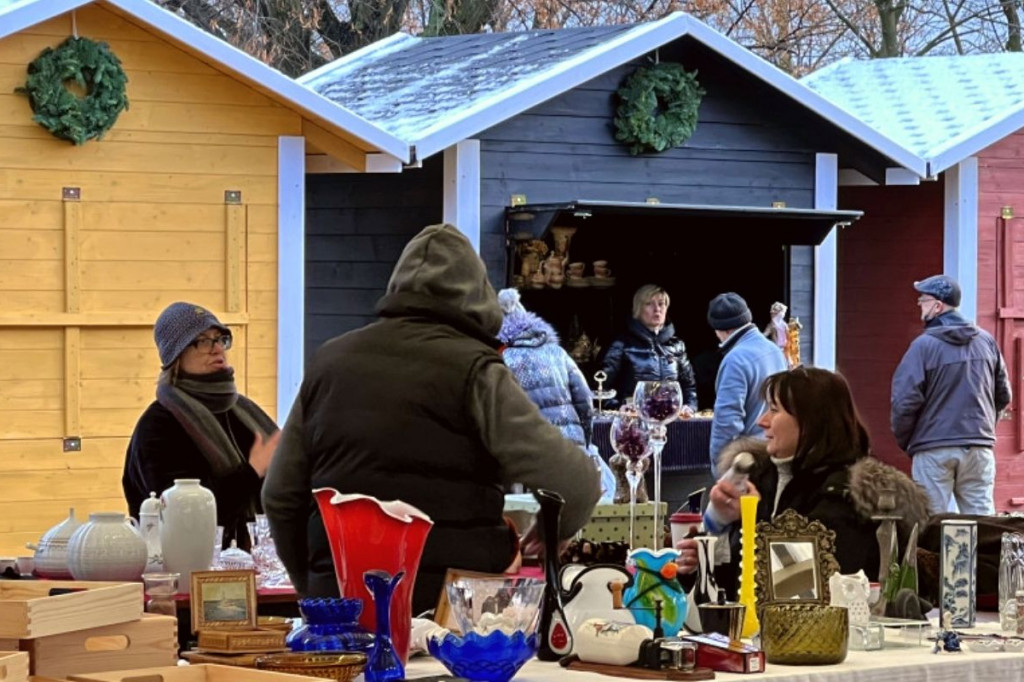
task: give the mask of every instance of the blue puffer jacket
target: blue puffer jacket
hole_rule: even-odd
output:
[[[674,326],[669,322],[656,334],[635,318],[630,320],[626,333],[610,345],[604,357],[602,368],[608,377],[608,385],[617,391],[617,401],[623,402],[632,396],[638,381],[659,381],[676,380],[680,384],[684,404],[696,411],[698,406],[696,383],[692,367],[688,359],[683,341],[675,336]]]
[[[590,442],[593,411],[592,394],[582,373],[565,350],[560,347],[557,334],[547,322],[531,312],[514,311],[506,314],[498,338],[506,347],[503,356],[504,362],[512,371],[521,386],[549,422],[558,427],[566,438],[584,447]]]

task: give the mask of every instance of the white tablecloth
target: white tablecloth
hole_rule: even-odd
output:
[[[919,647],[901,647],[869,652],[851,650],[843,663],[832,666],[787,666],[768,664],[765,672],[753,674],[736,674],[716,672],[716,680],[753,682],[766,679],[789,682],[1009,682],[1024,681],[1024,653],[975,653],[966,648],[960,653],[932,653],[932,641]],[[594,673],[566,670],[557,664],[532,660],[523,667],[512,682],[607,682],[610,677]],[[408,664],[406,674],[408,680],[447,672],[441,664],[432,658],[414,658]],[[968,632],[998,632],[997,628],[990,623]]]

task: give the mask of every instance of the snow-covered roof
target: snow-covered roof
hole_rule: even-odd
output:
[[[924,165],[920,158],[782,71],[688,14],[677,12],[657,21],[631,25],[426,38],[397,34],[341,58],[301,77],[298,81],[339,104],[349,108],[416,147],[417,158],[425,158],[679,38],[688,35],[904,167],[924,175]]]
[[[1024,53],[999,53],[979,55],[918,57],[866,60],[843,60],[806,76],[801,82],[924,160],[928,165],[928,175],[935,175],[1024,126]]]
[[[408,144],[345,107],[329,101],[276,70],[148,0],[0,0],[0,39],[68,12],[93,3],[114,9],[199,54],[214,66],[268,92],[287,105],[325,125],[366,151],[380,151],[406,162],[410,161],[410,149]]]

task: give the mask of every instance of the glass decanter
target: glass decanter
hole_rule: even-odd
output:
[[[661,492],[661,473],[662,453],[667,441],[667,425],[678,418],[683,404],[683,397],[681,387],[677,381],[642,381],[637,383],[634,393],[634,403],[643,418],[650,426],[650,440],[653,457],[654,495],[654,538],[651,547],[656,550],[661,548],[664,535],[660,514]]]
[[[630,508],[629,547],[633,549],[634,539],[637,489],[644,472],[643,463],[651,454],[650,431],[647,423],[632,406],[626,406],[621,408],[614,418],[610,430],[611,445],[615,452],[627,458],[626,476],[630,486]]]
[[[265,514],[257,514],[254,521],[247,524],[251,539],[252,556],[257,575],[257,588],[268,588],[291,587],[291,582],[287,572],[277,554],[275,544],[271,534],[268,520]]]

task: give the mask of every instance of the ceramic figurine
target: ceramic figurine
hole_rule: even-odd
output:
[[[629,458],[622,454],[616,453],[607,461],[614,475],[615,481],[615,490],[613,498],[613,502],[617,504],[628,504],[630,500],[630,486],[626,475],[626,471],[629,464]],[[645,478],[641,477],[637,487],[636,498],[636,504],[648,503],[649,499],[646,487]],[[650,458],[645,458],[640,464],[644,475],[650,466]]]
[[[780,302],[774,302],[770,309],[770,321],[764,331],[765,336],[774,342],[784,353],[788,343],[788,326],[785,320],[785,316],[788,309],[786,305]]]
[[[788,324],[787,344],[784,353],[790,368],[796,367],[801,364],[800,334],[802,329],[802,325],[798,318],[792,317]]]
[[[639,548],[630,552],[628,564],[635,568],[632,581],[627,585],[623,598],[635,621],[656,631],[657,627],[656,601],[661,602],[661,626],[665,637],[674,637],[681,630],[687,614],[686,594],[678,580],[676,559],[681,555],[678,550],[666,548],[656,551],[646,548]]]
[[[976,602],[976,577],[977,521],[949,519],[941,521],[940,576],[939,607],[944,614],[950,614],[952,627],[973,627],[975,622]]]
[[[829,577],[830,599],[830,605],[848,608],[850,625],[867,625],[870,619],[870,611],[868,603],[870,595],[870,583],[864,571],[860,570],[856,574],[846,575],[836,573]]]

